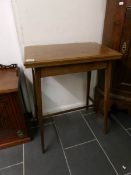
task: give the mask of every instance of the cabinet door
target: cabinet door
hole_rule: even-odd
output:
[[[13,137],[24,137],[24,134],[26,134],[25,122],[24,121],[22,114],[20,110],[20,108],[18,100],[18,94],[16,93],[11,93],[13,94],[1,95],[0,98],[0,143],[3,139],[7,139]]]
[[[12,115],[12,111],[11,106],[9,103],[9,99],[8,96],[4,95],[1,95],[0,98],[0,130],[8,128],[13,128],[13,123],[10,116]]]
[[[121,48],[120,48],[122,53],[123,53],[122,65],[121,74],[122,75],[121,78],[121,84],[122,88],[126,88],[131,90],[131,8],[127,8],[125,17],[125,21],[122,34],[121,44]]]

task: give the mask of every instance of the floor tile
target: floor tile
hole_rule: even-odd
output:
[[[116,113],[115,114],[116,118],[118,119],[120,123],[125,127],[123,128],[129,129],[127,128],[131,128],[131,117],[128,113],[124,112],[118,112]]]
[[[94,139],[94,137],[87,126],[86,125],[79,112],[71,112],[73,113],[68,113],[58,117],[54,118],[55,123],[57,128],[58,128],[59,134],[64,148],[65,148],[88,141]]]
[[[35,138],[32,142],[25,144],[24,151],[25,149],[25,175],[65,175],[69,175],[68,169],[67,168],[65,159],[61,148],[57,137],[56,132],[53,126],[54,125],[49,125],[45,127],[45,143],[47,151],[43,154],[41,148],[40,140],[40,136],[38,132]]]
[[[85,117],[98,139],[100,143],[106,152],[116,169],[120,175],[122,175],[131,172],[131,141],[130,136],[115,122],[112,118],[111,123],[111,127],[108,133],[109,134],[104,135],[101,129],[103,124],[102,119],[101,119],[95,115],[90,115]]]
[[[23,164],[19,164],[21,165],[17,165],[6,169],[0,171],[0,175],[23,175]]]
[[[108,161],[106,157],[100,147],[96,141],[95,141],[79,146],[66,150],[66,155],[68,160],[72,175],[108,175],[114,175],[116,174],[114,170]]]
[[[128,130],[128,131],[131,136],[131,129]]]
[[[38,123],[37,119],[33,118],[29,120],[28,123],[28,128],[38,128],[39,127],[39,123]],[[46,117],[44,120],[44,125],[47,125],[53,123],[53,121],[52,117]]]
[[[89,107],[87,111],[87,109],[82,109],[81,112],[84,116],[85,115],[95,113],[95,109],[92,107],[90,109]]]
[[[1,168],[11,165],[18,163],[23,161],[23,145],[19,145],[17,146],[16,146],[0,150],[0,168]]]
[[[44,121],[44,124],[47,125],[53,123],[53,118],[51,117],[46,117]]]

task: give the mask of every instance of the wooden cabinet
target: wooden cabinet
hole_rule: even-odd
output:
[[[127,110],[131,113],[131,0],[107,0],[107,5],[106,10],[104,27],[103,36],[103,44],[106,45],[123,53],[123,57],[120,61],[116,61],[113,63],[112,70],[112,74],[111,97],[111,107]],[[101,107],[103,104],[103,99],[104,75],[103,71],[99,71],[98,74],[98,82],[95,91],[95,102],[99,109],[103,109]]]
[[[11,67],[0,66],[0,149],[3,148],[10,146],[11,146],[29,141],[30,139],[27,134],[27,129],[25,123],[24,116],[21,109],[19,94],[18,89],[19,78],[17,75],[17,70],[16,65],[9,66]]]

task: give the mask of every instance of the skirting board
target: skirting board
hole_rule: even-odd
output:
[[[49,115],[56,113],[63,112],[61,111],[66,111],[78,108],[81,108],[86,106],[86,103],[82,102],[78,103],[67,105],[62,106],[55,108],[49,110],[51,111],[43,113],[44,116]],[[89,105],[92,105],[92,103],[90,100]]]

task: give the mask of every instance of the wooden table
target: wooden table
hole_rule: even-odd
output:
[[[34,86],[36,96],[37,112],[37,113],[40,129],[42,149],[43,153],[44,151],[44,132],[42,112],[42,107],[41,84],[41,78],[44,77],[60,75],[67,74],[83,72],[88,72],[87,76],[88,78],[87,95],[87,104],[88,106],[91,74],[91,70],[105,69],[105,80],[104,103],[104,131],[106,134],[108,127],[108,119],[109,101],[109,97],[111,78],[111,64],[113,60],[119,59],[121,58],[121,54],[120,53],[116,51],[99,44],[95,43],[74,43],[72,44],[67,44],[47,45],[43,45],[31,46],[25,47],[25,62],[24,64],[26,68],[32,68],[33,72]]]

